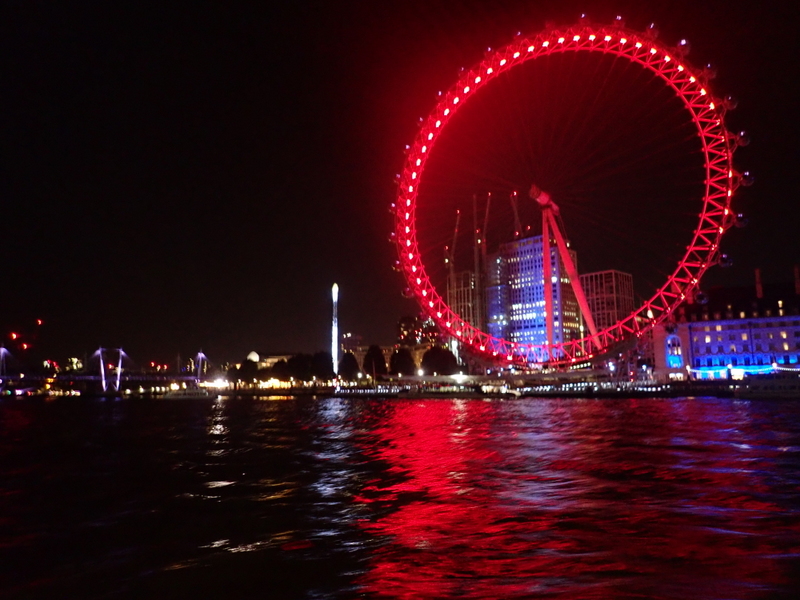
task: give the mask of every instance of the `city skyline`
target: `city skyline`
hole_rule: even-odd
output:
[[[340,284],[339,330],[359,333],[368,344],[393,342],[398,317],[418,312],[415,302],[402,298],[403,279],[391,269],[396,249],[386,241],[392,229],[393,180],[419,119],[431,109],[437,91],[453,84],[459,69],[478,61],[485,47],[505,44],[516,30],[537,31],[549,20],[572,23],[582,11],[601,22],[621,13],[633,29],[655,20],[664,40],[690,39],[693,63],[713,62],[720,72],[713,88],[741,100],[730,118],[733,128],[747,130],[754,142],[735,156],[737,165],[754,173],[757,183],[735,200],[750,226],[732,231],[727,242],[735,267],[709,273],[707,284],[749,284],[759,266],[766,281],[790,281],[792,265],[800,262],[791,213],[798,186],[790,167],[797,158],[798,117],[793,110],[799,64],[791,41],[797,18],[768,3],[753,7],[681,1],[646,7],[634,2],[494,2],[464,1],[375,6],[359,1],[340,6],[225,7],[206,4],[185,12],[175,7],[124,4],[103,8],[4,8],[6,92],[3,99],[4,290],[0,316],[3,333],[44,320],[37,344],[62,352],[121,346],[132,356],[165,360],[202,349],[210,356],[233,361],[251,350],[285,352],[314,351],[330,346],[331,284]]]

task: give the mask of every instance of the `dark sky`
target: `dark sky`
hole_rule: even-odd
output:
[[[692,43],[691,63],[717,65],[716,94],[735,94],[741,104],[728,120],[733,129],[746,129],[754,142],[737,153],[737,166],[754,172],[758,183],[737,198],[737,208],[749,216],[749,226],[730,235],[725,247],[736,263],[732,269],[711,274],[707,283],[748,283],[759,265],[768,281],[787,280],[800,257],[797,243],[799,122],[798,11],[776,2],[621,1],[443,0],[389,2],[35,2],[3,2],[0,11],[0,192],[2,196],[0,332],[31,332],[34,318],[44,319],[35,346],[55,358],[82,354],[99,346],[122,347],[136,361],[167,360],[202,349],[215,361],[239,359],[249,351],[313,351],[329,348],[330,285],[339,282],[341,329],[362,334],[366,343],[392,343],[397,317],[417,311],[401,294],[404,284],[391,267],[395,251],[388,241],[394,175],[402,169],[404,145],[412,141],[418,120],[434,107],[436,92],[453,84],[460,69],[480,60],[487,46],[500,47],[517,31],[536,32],[549,20],[568,25],[583,11],[598,22],[608,22],[619,12],[635,30],[655,20],[667,44],[686,36]]]

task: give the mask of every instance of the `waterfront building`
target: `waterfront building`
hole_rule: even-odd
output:
[[[423,316],[419,317],[405,316],[400,318],[397,325],[397,342],[400,346],[413,347],[411,346],[436,344],[441,343],[441,335],[434,321],[429,317]]]
[[[350,352],[354,352],[356,348],[358,348],[364,345],[362,336],[351,332],[347,332],[342,334],[340,341],[342,353]]]
[[[487,332],[495,338],[506,339],[509,323],[509,311],[507,263],[505,256],[499,252],[487,258],[486,275]]]
[[[800,284],[763,285],[759,282],[756,287],[715,288],[701,294],[680,307],[676,312],[676,322],[656,328],[653,334],[656,369],[660,379],[680,379],[682,372],[695,379],[741,378],[748,375],[772,372],[783,369],[800,369]]]
[[[272,353],[251,351],[247,356],[246,360],[257,364],[257,370],[267,370],[272,368],[280,361],[287,361],[294,355],[283,353],[280,354]],[[242,363],[238,363],[234,365],[237,368],[241,368]]]
[[[606,270],[580,275],[580,282],[596,327],[598,331],[611,327],[634,312],[634,295],[632,275],[616,270]]]
[[[452,274],[448,279],[447,284],[447,300],[449,307],[466,322],[480,329],[478,300],[477,279],[473,271],[463,271],[461,272]]]
[[[545,311],[545,293],[543,259],[543,241],[541,235],[501,244],[497,252],[487,258],[486,290],[488,313],[488,332],[493,336],[520,343],[542,345],[547,344],[547,321]],[[556,244],[552,243],[549,257],[552,267],[552,284],[553,338],[550,343],[561,343],[582,337],[583,328],[577,301],[562,261],[560,260]],[[577,264],[576,253],[570,249],[571,259]]]

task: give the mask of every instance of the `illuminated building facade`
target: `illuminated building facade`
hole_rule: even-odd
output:
[[[420,317],[405,316],[398,321],[397,328],[397,342],[400,346],[411,347],[419,345],[428,345],[441,343],[441,335],[435,323],[428,317],[424,315]]]
[[[609,328],[630,315],[634,310],[634,295],[632,275],[614,270],[599,271],[580,275],[580,281],[595,325],[598,330]]]
[[[507,266],[506,256],[499,252],[487,259],[486,274],[487,332],[494,337],[505,339],[509,323],[509,306]]]
[[[702,303],[697,301],[683,305],[677,311],[675,323],[653,341],[656,347],[656,367],[673,380],[681,370],[696,379],[715,379],[738,378],[753,374],[768,373],[784,369],[800,369],[800,281],[794,287],[789,284],[740,288],[716,288],[701,296]]]
[[[447,292],[447,301],[450,308],[468,323],[480,328],[478,313],[478,308],[476,304],[477,295],[476,290],[477,283],[475,273],[471,271],[464,271],[455,274],[448,279]]]
[[[519,343],[542,345],[548,343],[545,309],[545,296],[542,236],[534,236],[503,244],[499,247],[498,252],[487,258],[487,282],[488,332],[493,336]],[[560,343],[580,338],[582,329],[577,300],[554,242],[550,251],[552,270],[553,339],[549,343]],[[575,251],[570,251],[573,262],[577,262]]]

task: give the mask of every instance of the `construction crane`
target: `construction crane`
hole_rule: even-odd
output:
[[[514,238],[516,241],[520,236],[522,231],[522,227],[519,215],[517,201],[518,195],[516,191],[513,191],[510,196],[510,201],[513,213],[514,219]]]
[[[448,268],[448,281],[450,289],[455,289],[456,284],[455,269],[455,254],[459,227],[461,215],[460,210],[456,210],[456,219],[452,244],[451,246],[445,246],[444,255],[445,253],[445,263]]]

